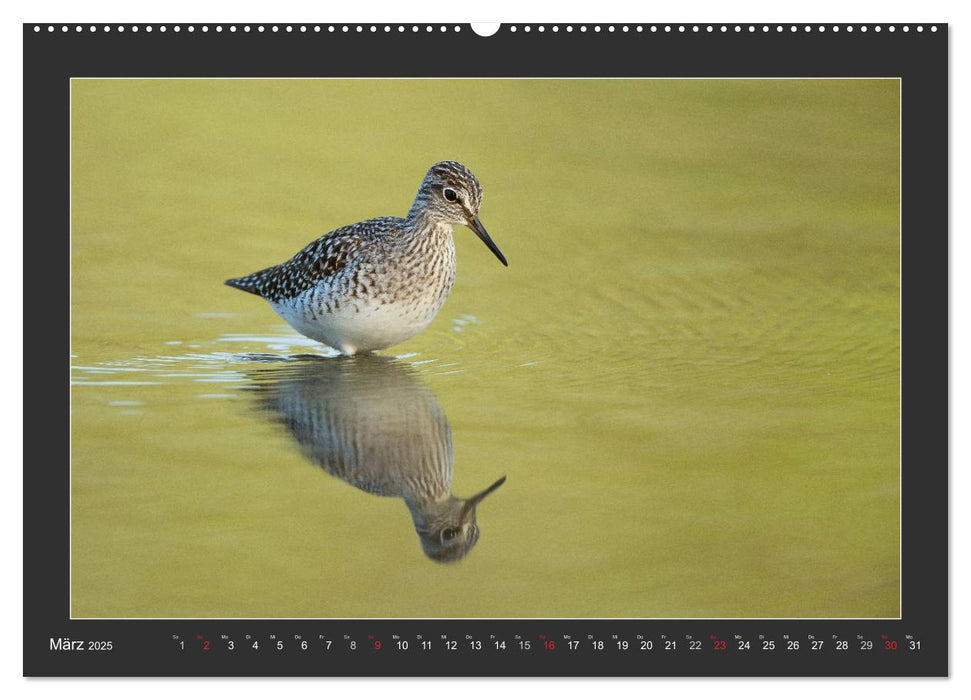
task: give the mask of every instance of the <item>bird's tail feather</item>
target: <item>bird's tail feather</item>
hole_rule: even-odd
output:
[[[261,296],[260,286],[261,276],[258,272],[242,277],[225,280],[226,285],[260,296]]]

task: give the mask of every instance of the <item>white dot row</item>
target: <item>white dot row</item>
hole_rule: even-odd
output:
[[[383,28],[383,32],[391,32],[395,29],[399,32],[418,32],[423,29],[427,32],[433,32],[436,27],[429,25],[422,27],[415,25],[405,26],[400,24],[395,27],[388,25],[381,27],[374,25],[367,26],[359,25],[245,25],[241,26],[233,25],[224,26],[220,25],[185,26],[175,25],[144,26],[134,25],[104,25],[100,30],[104,32],[152,32],[156,30],[163,33],[169,31],[178,33],[184,30],[191,33],[196,31],[207,32],[211,30],[217,32],[229,31],[258,32],[309,32],[363,32],[367,30],[373,33]],[[59,30],[66,33],[72,30],[79,33],[84,31],[95,32],[99,31],[99,27],[95,25],[86,26],[78,25],[47,25],[46,30],[51,33]],[[440,32],[448,32],[449,26],[437,26]],[[44,31],[41,25],[34,25],[34,32]],[[457,25],[452,28],[454,32],[462,31],[461,27]]]
[[[576,28],[572,25],[526,26],[509,25],[508,31],[514,33],[520,30],[527,33],[534,30],[543,34],[548,29],[552,32],[600,32],[605,29],[609,32],[645,32],[714,33],[743,32],[754,33],[783,32],[787,30],[792,33],[802,31],[807,33],[815,31],[819,33],[832,32],[882,32],[884,27],[880,25],[800,25],[618,25],[594,26],[581,25]],[[422,31],[433,32],[436,28],[431,25],[382,25],[256,25],[200,26],[188,25],[183,28],[190,33],[197,31],[205,33],[210,31],[277,32],[327,32],[360,33],[367,31],[374,33],[382,30],[387,33],[394,31],[401,33],[408,31],[415,33]],[[180,25],[139,26],[105,25],[100,28],[103,32],[152,32],[156,29],[160,32],[172,31],[178,33],[184,30]],[[99,27],[95,25],[86,26],[78,25],[46,25],[46,31],[52,33],[58,30],[65,33],[73,30],[79,33],[84,31],[97,32]],[[919,33],[925,30],[924,25],[915,25],[913,29]],[[899,30],[910,33],[912,27],[904,24]],[[888,32],[897,32],[897,26],[890,25],[885,28]],[[447,32],[450,27],[438,24],[439,32]],[[41,25],[34,25],[33,31],[38,33],[44,30]],[[937,33],[938,27],[931,24],[929,31]],[[461,27],[457,25],[451,28],[455,32],[462,31]]]
[[[820,25],[815,27],[810,25],[734,25],[651,25],[647,26],[635,25],[634,29],[637,33],[647,31],[655,33],[661,31],[669,33],[675,31],[682,33],[688,32],[699,33],[703,31],[710,33],[718,31],[725,33],[732,31],[739,33],[746,31],[750,33],[760,32],[767,33],[772,31],[783,32],[787,29],[794,33],[799,31],[823,33],[829,31],[836,33],[840,32],[841,28],[847,32],[852,32],[856,29],[861,32],[866,32],[871,29],[875,32],[881,32],[884,28],[879,25],[870,26],[866,25]],[[631,32],[631,26],[623,25],[618,28],[623,32]],[[608,24],[605,29],[609,32],[617,31],[618,27]],[[578,31],[587,33],[591,28],[582,24]],[[604,28],[596,24],[592,28],[593,32],[601,32]],[[913,28],[918,32],[923,32],[926,28],[922,25],[917,25]],[[900,30],[908,33],[911,29],[911,25],[903,25]],[[885,28],[890,32],[895,32],[898,27],[891,25]],[[569,25],[565,27],[565,32],[574,32],[574,27]],[[543,32],[547,29],[541,25],[534,28],[539,32]],[[527,32],[532,31],[532,26],[523,26],[522,31]],[[561,30],[559,26],[552,26],[550,31],[557,32]],[[515,32],[519,29],[513,24],[508,31]],[[939,27],[932,25],[929,30],[936,33]]]

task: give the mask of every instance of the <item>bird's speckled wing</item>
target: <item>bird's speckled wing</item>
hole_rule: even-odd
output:
[[[396,217],[381,217],[339,228],[313,241],[286,262],[242,277],[228,280],[224,284],[258,295],[272,302],[294,297],[318,284],[321,280],[338,275],[356,256],[367,250],[369,241],[373,242],[374,238],[391,235],[398,231],[403,220]]]

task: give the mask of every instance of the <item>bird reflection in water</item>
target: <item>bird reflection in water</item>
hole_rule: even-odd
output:
[[[487,488],[468,498],[452,496],[453,448],[450,424],[434,394],[406,363],[385,357],[367,355],[353,358],[330,358],[308,357],[290,358],[253,374],[260,408],[291,432],[305,456],[328,473],[372,495],[402,498],[406,502],[426,556],[438,562],[454,562],[466,556],[480,538],[475,507],[506,481],[504,476]]]

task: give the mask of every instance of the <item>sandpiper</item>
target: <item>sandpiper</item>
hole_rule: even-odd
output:
[[[313,241],[288,261],[239,278],[227,280],[225,284],[264,297],[278,314],[300,333],[326,344],[349,356],[386,348],[415,336],[433,320],[448,296],[455,279],[455,252],[452,231],[456,224],[471,228],[504,265],[509,264],[478,218],[483,189],[469,168],[453,160],[435,163],[426,173],[407,217],[379,217],[339,228]]]

